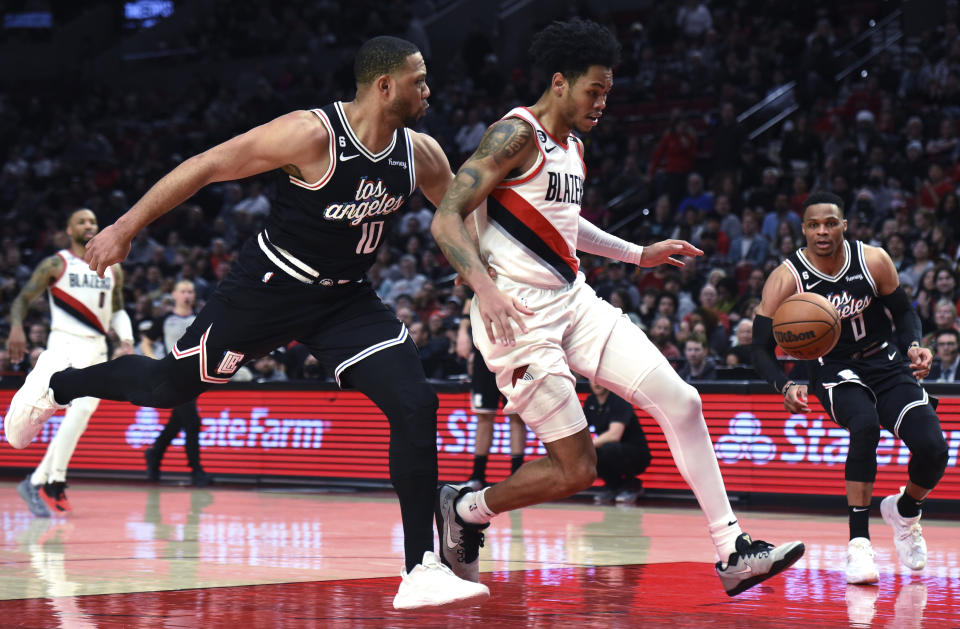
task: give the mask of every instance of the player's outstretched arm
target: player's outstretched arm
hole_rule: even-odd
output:
[[[901,347],[911,361],[910,367],[915,377],[919,380],[929,375],[933,357],[931,350],[920,346],[922,335],[922,327],[919,317],[911,304],[908,296],[900,285],[898,274],[891,258],[883,249],[864,245],[864,256],[868,270],[874,279],[879,297],[892,316]]]
[[[488,336],[494,342],[498,339],[511,344],[515,341],[511,320],[521,331],[527,332],[521,315],[532,313],[517,301],[506,297],[496,287],[480,257],[478,249],[466,229],[464,220],[510,172],[531,165],[537,153],[532,127],[523,120],[509,118],[497,122],[488,129],[476,151],[462,166],[438,207],[431,226],[431,232],[446,257],[461,276],[475,291]]]
[[[7,349],[11,363],[19,363],[23,358],[26,351],[26,336],[22,325],[30,306],[35,300],[60,274],[64,267],[64,260],[58,255],[52,255],[41,261],[26,284],[14,299],[11,305],[9,318],[10,322],[10,330],[7,341]]]
[[[307,160],[313,163],[329,159],[326,155],[328,138],[326,129],[316,116],[306,111],[295,111],[287,114],[248,131],[184,161],[152,186],[145,195],[114,223],[95,236],[87,245],[85,259],[101,278],[107,267],[123,260],[129,254],[131,240],[142,228],[188,199],[204,186],[210,183],[244,178],[282,167],[297,169],[297,164]]]
[[[753,340],[751,350],[753,364],[756,372],[766,379],[777,391],[784,394],[784,407],[792,413],[809,411],[806,385],[799,385],[788,380],[775,355],[776,343],[773,334],[772,317],[781,303],[791,295],[796,293],[796,284],[791,273],[784,265],[780,265],[771,274],[765,283],[762,291],[761,302],[757,309],[753,324]]]

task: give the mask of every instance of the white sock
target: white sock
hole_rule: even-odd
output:
[[[726,564],[730,555],[736,551],[735,541],[743,533],[736,517],[731,511],[728,516],[718,521],[709,524],[709,531],[715,546],[718,557],[720,561]]]
[[[461,497],[457,502],[455,506],[457,515],[466,523],[479,524],[489,523],[496,514],[490,510],[485,501],[484,494],[490,488],[484,488],[483,490],[470,492]]]

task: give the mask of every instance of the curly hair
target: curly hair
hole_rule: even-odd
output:
[[[534,65],[549,73],[561,72],[571,84],[591,66],[596,65],[613,68],[620,60],[620,45],[615,36],[606,28],[595,22],[578,18],[574,18],[564,22],[556,21],[535,35],[530,46],[529,53]]]
[[[370,83],[380,76],[391,73],[401,68],[409,56],[420,52],[416,45],[406,40],[390,36],[377,36],[363,43],[356,54],[354,64],[354,73],[357,85],[364,85]]]

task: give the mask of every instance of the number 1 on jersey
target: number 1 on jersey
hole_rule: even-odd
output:
[[[361,237],[356,248],[356,255],[367,254],[374,252],[378,246],[382,236],[384,221],[376,221],[368,223],[361,224],[362,230]]]

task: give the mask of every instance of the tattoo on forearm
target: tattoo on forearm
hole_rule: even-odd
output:
[[[496,164],[501,164],[517,155],[521,150],[527,146],[532,137],[532,129],[530,125],[517,119],[507,119],[494,124],[485,134],[471,159],[492,156]]]
[[[112,294],[112,308],[114,313],[118,312],[124,308],[123,292],[124,280],[123,271],[120,265],[118,264],[114,266],[114,284]]]
[[[16,325],[22,325],[24,319],[31,304],[49,285],[52,280],[58,276],[62,268],[63,261],[57,254],[44,259],[37,267],[27,283],[16,297],[11,305],[10,316],[10,323]]]

